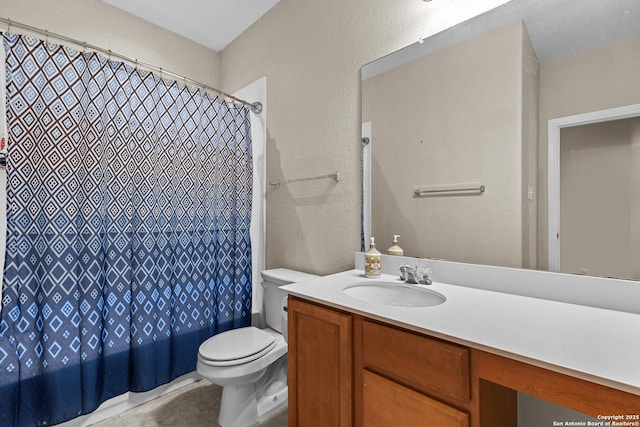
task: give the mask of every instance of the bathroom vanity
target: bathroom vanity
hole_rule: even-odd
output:
[[[344,294],[343,289],[351,283],[362,280],[362,271],[355,270],[289,286],[289,426],[343,426],[436,425],[446,427],[517,426],[517,390],[598,418],[620,416],[617,421],[640,422],[640,381],[638,331],[638,315],[459,286],[435,283],[433,287],[448,299],[442,304],[431,307],[393,307],[361,301]],[[624,322],[625,331],[610,328],[615,322]],[[387,281],[396,280],[394,276],[384,275]]]

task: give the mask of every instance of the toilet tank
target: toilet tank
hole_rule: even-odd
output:
[[[261,271],[262,285],[264,289],[264,307],[267,326],[281,333],[282,333],[281,320],[282,303],[283,299],[287,294],[285,291],[280,289],[280,287],[288,284],[319,277],[316,275],[283,268],[278,268]]]

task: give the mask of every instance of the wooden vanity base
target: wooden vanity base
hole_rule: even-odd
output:
[[[569,372],[561,373],[451,342],[351,313],[289,296],[289,426],[294,427],[408,426],[479,427],[517,427],[517,391],[522,392],[594,417],[618,415],[637,416],[640,412],[640,396],[575,377]]]
[[[565,374],[542,368],[497,355],[479,351],[479,378],[498,384],[583,413],[595,417],[599,415],[637,415],[640,411],[640,396],[618,390]]]

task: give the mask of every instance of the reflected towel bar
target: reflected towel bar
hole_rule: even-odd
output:
[[[414,196],[418,197],[431,196],[462,195],[481,194],[485,192],[485,186],[481,184],[471,183],[466,183],[462,184],[455,184],[414,188]]]
[[[313,180],[326,179],[330,178],[336,180],[334,181],[339,182],[340,176],[339,172],[336,173],[324,175],[309,177],[304,178],[292,179],[281,181],[278,180],[269,182],[269,185],[275,186],[278,189],[280,185],[287,184],[297,182],[308,181]]]

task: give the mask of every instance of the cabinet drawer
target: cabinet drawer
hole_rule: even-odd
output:
[[[424,426],[453,427],[469,427],[469,416],[465,413],[394,382],[364,369],[363,376],[363,426],[369,427],[407,426],[416,427]]]
[[[364,366],[398,379],[419,389],[426,388],[438,391],[446,395],[462,401],[470,401],[469,349],[463,347],[446,343],[417,334],[382,325],[364,320],[363,325],[363,358]]]

